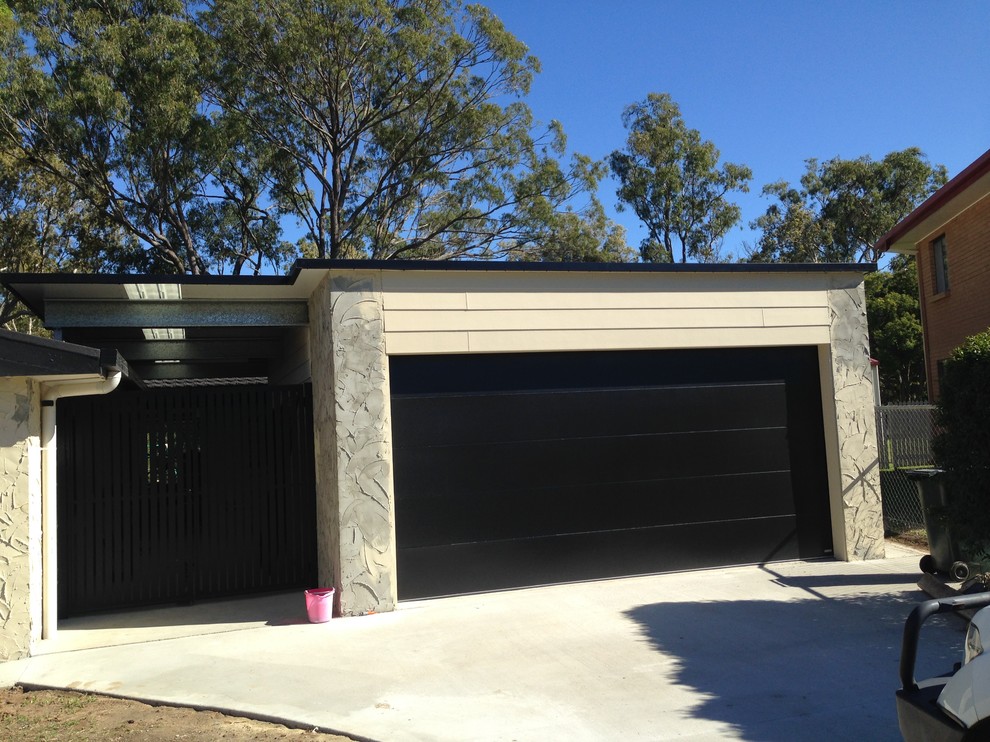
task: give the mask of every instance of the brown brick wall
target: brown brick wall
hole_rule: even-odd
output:
[[[937,367],[939,361],[949,357],[953,349],[962,343],[964,339],[990,327],[990,197],[987,197],[917,244],[918,272],[921,291],[925,330],[926,358],[930,396],[934,399],[938,394]],[[934,296],[934,263],[932,242],[942,235],[945,239],[948,268],[948,291],[942,295]]]

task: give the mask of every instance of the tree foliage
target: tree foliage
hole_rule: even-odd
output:
[[[571,174],[587,191],[585,203],[578,209],[567,206],[561,209],[553,199],[541,196],[527,199],[517,210],[517,217],[523,227],[518,236],[504,244],[509,259],[525,261],[560,262],[627,262],[635,260],[635,252],[627,246],[624,229],[608,218],[601,203],[592,195],[604,173],[604,165],[583,156],[575,156]]]
[[[300,255],[334,258],[489,257],[527,253],[549,256],[580,233],[581,248],[561,253],[611,256],[615,234],[593,196],[603,168],[576,155],[564,166],[565,138],[557,124],[540,130],[523,100],[540,65],[487,9],[453,0],[219,0],[191,5],[179,0],[11,0],[14,23],[7,23],[0,72],[0,142],[34,176],[54,185],[113,236],[105,269],[193,273],[258,272]]]
[[[946,182],[946,169],[940,165],[931,165],[924,154],[916,147],[890,153],[877,162],[866,156],[851,160],[836,158],[821,163],[816,159],[806,160],[806,170],[798,188],[783,180],[763,187],[763,195],[777,199],[751,226],[761,232],[755,249],[748,258],[753,262],[877,262],[879,255],[874,247],[877,241],[899,221]]]
[[[147,251],[134,250],[118,265],[150,271],[201,273],[217,268],[203,249],[205,214],[227,199],[217,180],[229,162],[230,143],[222,141],[223,132],[206,109],[203,97],[209,74],[209,54],[203,37],[185,13],[181,0],[150,0],[146,2],[53,0],[45,2],[13,2],[22,42],[0,89],[3,115],[0,133],[9,146],[18,147],[30,167],[64,184],[80,202],[127,233],[130,247],[145,246]]]
[[[871,356],[879,361],[881,396],[888,403],[919,400],[927,397],[923,336],[918,295],[918,282],[915,258],[907,256],[895,256],[887,268],[867,275],[865,280]]]
[[[22,150],[8,139],[0,137],[0,271],[41,272],[90,269],[117,258],[122,241],[111,225],[79,200],[63,179],[33,166]],[[18,35],[16,20],[6,3],[0,3],[0,89],[9,88],[21,71],[16,62],[23,50],[23,41]],[[0,289],[0,327],[37,332],[31,315],[5,290]]]
[[[8,272],[48,272],[96,269],[112,258],[110,247],[119,243],[119,236],[113,226],[80,204],[60,180],[27,167],[18,153],[0,149],[0,266]],[[31,322],[29,314],[5,291],[0,290],[0,326],[21,329]]]
[[[740,219],[740,208],[726,198],[731,191],[747,192],[752,173],[748,167],[729,163],[719,166],[720,153],[713,143],[702,139],[699,131],[687,127],[676,104],[668,93],[651,93],[645,100],[628,106],[623,113],[623,123],[628,132],[625,149],[612,152],[608,159],[612,172],[619,181],[620,208],[630,206],[649,231],[640,248],[644,260],[655,262],[675,262],[675,245],[680,247],[680,263],[689,259],[708,262],[717,260],[723,237]]]
[[[554,215],[549,223],[542,221],[535,222],[533,231],[534,249],[516,250],[509,254],[510,259],[520,261],[602,263],[631,262],[635,260],[635,253],[626,243],[624,229],[608,219],[600,203],[595,202],[580,214],[569,210]]]

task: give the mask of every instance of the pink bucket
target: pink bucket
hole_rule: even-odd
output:
[[[334,588],[309,589],[305,591],[306,608],[309,622],[314,623],[323,623],[331,620],[333,613]]]

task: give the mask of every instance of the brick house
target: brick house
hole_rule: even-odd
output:
[[[990,150],[988,150],[901,221],[877,243],[878,250],[913,255],[917,261],[929,396],[933,400],[938,398],[941,365],[965,339],[990,327]]]

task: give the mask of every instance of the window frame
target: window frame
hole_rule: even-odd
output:
[[[946,241],[944,233],[931,242],[931,248],[933,275],[933,294],[936,295],[948,294],[950,288]]]

